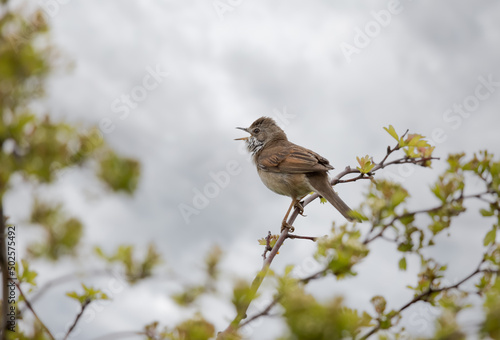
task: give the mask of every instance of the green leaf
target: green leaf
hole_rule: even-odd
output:
[[[100,165],[99,176],[113,191],[123,191],[128,194],[132,194],[135,190],[137,186],[140,173],[140,164],[136,161],[132,159],[122,158],[111,152],[107,156],[107,157],[101,160]]]
[[[482,216],[487,217],[492,216],[494,215],[494,211],[492,210],[480,209],[480,212]]]
[[[85,284],[81,283],[82,289],[83,287],[84,293],[82,294],[78,294],[78,293],[74,291],[66,293],[66,296],[76,300],[82,305],[91,301],[98,300],[109,300],[109,297],[99,289],[95,289],[92,287],[87,287]]]
[[[484,240],[484,246],[487,246],[495,242],[496,238],[496,227],[494,226],[492,230],[491,230],[485,235]]]
[[[366,155],[366,156],[359,158],[361,157],[356,157],[357,160],[360,166],[356,168],[362,173],[368,173],[373,169],[375,165],[372,162],[370,156]]]
[[[399,141],[399,137],[396,132],[393,126],[391,125],[390,124],[388,128],[384,127],[384,131],[385,130],[394,138],[398,141]]]
[[[407,265],[406,258],[404,257],[402,257],[399,262],[399,269],[405,271],[407,269]]]
[[[80,298],[78,294],[74,291],[72,292],[65,293],[67,294],[65,295],[76,300],[79,302],[80,302]]]
[[[22,269],[22,273],[21,271],[18,263],[16,263],[15,268],[17,276],[17,277],[21,283],[22,282],[28,283],[33,286],[37,286],[35,280],[38,274],[34,271],[30,270],[28,261],[24,259],[21,259]]]
[[[349,212],[349,216],[350,216],[356,220],[359,221],[367,221],[369,220],[367,216],[364,215],[358,211],[354,210],[352,210]]]

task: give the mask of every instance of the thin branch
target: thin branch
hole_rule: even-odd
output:
[[[404,214],[394,216],[390,221],[380,227],[381,229],[376,235],[370,236],[375,228],[373,227],[368,233],[363,243],[365,245],[371,242],[380,237],[383,237],[383,234],[388,227],[394,224],[397,220],[414,215],[436,212],[453,203],[458,202],[464,199],[475,198],[481,199],[483,195],[491,194],[490,190],[484,192],[475,194],[467,195],[460,195],[460,196],[433,208],[425,209],[410,212],[402,213]]]
[[[139,335],[143,335],[148,336],[148,333],[143,331],[123,331],[121,332],[117,332],[104,335],[93,339],[94,340],[107,340],[118,339],[122,339],[126,337],[130,337]]]
[[[289,234],[288,233],[287,238],[294,239],[303,239],[310,240],[314,242],[316,242],[318,238],[319,237],[307,236],[302,236],[293,234]]]
[[[109,275],[113,275],[113,272],[107,269],[97,269],[84,273],[73,273],[61,276],[57,278],[51,280],[46,283],[40,288],[37,291],[31,299],[31,304],[35,304],[37,300],[39,300],[47,291],[55,286],[77,279],[84,276],[87,277],[92,276]],[[21,314],[23,311],[21,309]]]
[[[81,310],[79,314],[76,317],[73,323],[69,329],[68,330],[63,340],[66,340],[69,336],[70,334],[76,326],[79,320],[83,314],[86,308],[90,303],[91,301],[90,299],[86,299],[84,303],[81,306]]]
[[[444,204],[438,207],[410,212],[409,212],[393,217],[390,222],[383,226],[381,231],[372,237],[367,237],[363,243],[365,246],[380,237],[394,242],[398,240],[389,239],[383,235],[384,231],[397,220],[412,215],[426,213],[439,210],[447,204],[449,204],[464,198],[477,198],[490,192],[484,192],[486,193],[481,193],[462,196],[450,202]],[[417,296],[415,301],[408,303],[410,305],[433,293],[457,287],[478,273],[474,272],[469,276],[464,279],[453,286],[434,290],[422,293],[421,296]],[[306,277],[298,280],[303,283],[308,283],[309,281],[323,277],[330,269],[326,267]],[[269,305],[260,313],[251,317],[249,320],[245,320],[244,325],[254,320],[259,317],[266,315],[267,313],[278,301],[274,301]],[[309,239],[314,241],[318,238],[312,237],[289,234],[285,237],[288,238]],[[401,311],[408,307],[409,306],[403,306]],[[345,169],[346,173],[351,170]],[[483,263],[482,261],[478,268]]]
[[[266,237],[266,244],[264,252],[262,255],[262,256],[265,262],[266,258],[267,252],[272,250],[272,247],[270,245],[270,241],[272,236],[271,231],[268,231],[268,235]]]
[[[261,284],[266,276],[270,266],[274,258],[278,252],[280,248],[289,234],[288,228],[284,228],[269,255],[265,260],[262,268],[252,282],[248,295],[252,297],[256,296],[256,294]],[[242,307],[226,329],[218,334],[217,339],[224,339],[225,336],[232,333],[241,327],[241,321],[247,317],[246,313],[253,299],[253,298],[247,300],[246,305]]]
[[[289,229],[287,228],[283,228],[283,230],[280,235],[280,236],[276,242],[268,257],[264,262],[264,264],[262,270],[269,268],[274,258],[278,252],[280,248],[288,236],[289,234]]]
[[[317,279],[323,276],[328,272],[329,269],[330,268],[326,267],[317,272],[310,275],[304,278],[300,279],[300,282],[305,283],[307,283],[311,280]]]
[[[410,301],[401,307],[393,316],[399,315],[403,311],[408,308],[412,305],[419,301],[424,301],[429,296],[436,293],[440,293],[446,291],[459,288],[459,286],[463,284],[475,276],[480,273],[487,272],[492,272],[488,269],[480,269],[481,266],[485,261],[484,257],[475,270],[470,274],[455,284],[453,285],[435,289],[434,288],[430,288],[426,291],[416,296]],[[379,324],[374,327],[366,334],[359,340],[364,340],[366,339],[375,333],[380,329],[381,325]]]
[[[246,320],[239,325],[240,328],[248,324],[258,318],[264,316],[268,315],[271,309],[279,302],[280,298],[281,297],[275,297],[272,302],[267,305],[262,311],[249,318],[245,319]]]
[[[55,340],[54,336],[52,335],[50,331],[44,323],[42,322],[33,308],[30,302],[27,298],[25,294],[23,292],[20,286],[20,283],[14,281],[15,284],[24,300],[25,303],[29,310],[31,311],[35,318],[40,324],[52,340]]]

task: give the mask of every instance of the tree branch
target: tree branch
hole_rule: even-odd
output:
[[[292,239],[303,239],[310,240],[314,242],[318,239],[318,237],[308,236],[303,236],[291,234],[289,234],[288,233],[287,238]]]
[[[485,261],[484,257],[479,264],[473,272],[455,284],[445,287],[434,289],[430,288],[426,291],[421,293],[413,298],[413,299],[404,305],[395,313],[393,317],[400,314],[403,311],[408,308],[412,305],[419,301],[424,301],[429,296],[433,294],[451,290],[454,289],[458,289],[460,285],[464,284],[466,282],[471,279],[475,276],[480,273],[487,272],[491,272],[491,270],[485,269],[480,269],[481,266]],[[381,328],[380,322],[378,325],[374,327],[366,334],[359,340],[364,340],[376,333]]]
[[[488,190],[482,193],[466,195],[461,194],[460,196],[433,208],[425,209],[410,212],[402,213],[404,214],[394,216],[390,221],[380,227],[381,229],[377,234],[370,237],[371,232],[375,229],[373,227],[368,233],[363,244],[367,244],[380,237],[383,237],[383,234],[388,227],[393,225],[396,221],[409,216],[414,215],[429,213],[435,212],[440,210],[451,204],[461,201],[465,199],[474,198],[482,199],[482,196],[487,195],[492,193]]]
[[[83,314],[87,306],[90,304],[91,300],[87,298],[85,301],[81,306],[81,310],[79,314],[76,317],[73,323],[69,329],[68,330],[63,340],[66,340],[69,336],[70,334],[76,326],[79,320]]]
[[[31,311],[35,318],[40,324],[52,340],[55,340],[54,336],[52,335],[50,331],[44,323],[42,322],[33,308],[30,302],[25,295],[22,290],[19,282],[15,282],[15,284],[24,300],[25,303],[28,309]]]
[[[239,325],[239,329],[240,328],[248,324],[258,318],[264,316],[268,315],[271,309],[279,302],[280,298],[281,297],[275,297],[272,302],[267,305],[262,311],[247,319]]]
[[[270,245],[270,241],[272,236],[271,231],[268,231],[268,235],[266,237],[266,244],[264,252],[262,255],[262,256],[265,262],[266,258],[267,252],[272,250],[272,247]]]
[[[385,156],[380,163],[376,164],[372,170],[366,174],[359,171],[348,166],[341,172],[336,175],[330,182],[332,186],[341,183],[353,182],[362,179],[369,179],[373,177],[373,173],[390,165],[410,163],[418,165],[421,165],[430,160],[439,159],[434,157],[429,157],[411,158],[407,156],[387,163],[386,162],[389,156],[395,151],[400,149],[399,142],[394,148],[388,147],[387,152]],[[274,258],[287,238],[295,238],[290,236],[288,228],[284,228],[267,258],[266,257],[267,249],[263,253],[264,263],[262,268],[254,279],[249,293],[251,297],[255,296]],[[219,333],[217,339],[223,339],[227,336],[241,327],[241,321],[247,317],[246,313],[253,298],[248,300],[248,303],[238,312],[236,316],[230,324],[224,331]],[[302,203],[303,208],[319,197],[318,193],[314,193],[306,198]],[[299,209],[295,207],[288,220],[288,225],[293,225],[299,213]],[[360,175],[356,177],[341,181],[344,176],[355,173]],[[409,132],[407,130],[401,139]],[[314,274],[321,275],[325,272]],[[309,280],[313,278],[312,275]]]
[[[47,291],[55,286],[77,279],[82,276],[86,276],[87,277],[92,276],[109,275],[113,275],[112,271],[105,269],[97,269],[84,273],[73,273],[61,276],[57,278],[51,280],[46,283],[40,288],[37,291],[31,299],[31,303],[33,304],[47,292]],[[25,311],[21,310],[21,313]]]
[[[123,332],[119,332],[107,334],[93,339],[94,340],[107,340],[118,339],[122,339],[126,337],[134,337],[138,335],[150,336],[147,332],[141,331],[121,331]]]

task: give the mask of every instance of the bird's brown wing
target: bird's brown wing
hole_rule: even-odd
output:
[[[333,168],[325,158],[310,150],[294,144],[290,143],[283,147],[284,146],[269,147],[264,149],[259,156],[257,161],[260,169],[265,171],[287,173],[305,173],[321,171],[327,171],[333,169]]]

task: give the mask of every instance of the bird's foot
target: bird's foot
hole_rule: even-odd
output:
[[[288,229],[290,233],[294,232],[295,228],[292,225],[285,221],[283,221],[282,224],[281,231],[279,232],[283,232],[286,229]]]
[[[294,207],[298,209],[300,215],[301,215],[305,217],[308,215],[304,215],[304,212],[303,201],[299,201],[295,203]]]

